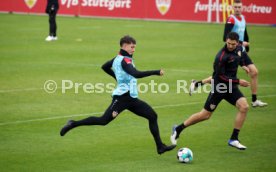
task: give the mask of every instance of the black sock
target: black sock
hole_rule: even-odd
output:
[[[182,122],[181,124],[176,127],[176,130],[177,134],[176,138],[178,138],[180,134],[186,127]]]
[[[202,81],[198,81],[195,83],[195,87],[198,87],[204,85]]]
[[[230,139],[233,140],[238,140],[238,136],[240,131],[239,129],[235,129],[234,127],[232,135]]]
[[[257,99],[257,95],[256,94],[252,94],[252,102],[255,102]]]
[[[158,149],[162,148],[164,145],[162,142],[162,141],[160,137],[159,129],[158,125],[157,120],[151,120],[150,122],[149,120],[149,125],[150,131],[152,135],[154,138],[157,148]]]

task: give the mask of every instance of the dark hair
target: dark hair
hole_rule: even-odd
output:
[[[130,43],[136,44],[136,40],[132,37],[128,35],[126,35],[120,39],[120,46],[122,47],[123,44],[132,44]]]
[[[242,3],[242,0],[234,0],[234,3]]]
[[[235,32],[229,32],[227,35],[226,39],[235,40],[238,42],[239,42],[239,35]]]

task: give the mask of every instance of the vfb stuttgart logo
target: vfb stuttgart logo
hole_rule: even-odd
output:
[[[27,5],[30,9],[34,7],[37,1],[38,0],[24,0],[26,5]]]
[[[165,15],[168,11],[171,5],[171,0],[156,0],[156,6],[159,12],[163,15]]]

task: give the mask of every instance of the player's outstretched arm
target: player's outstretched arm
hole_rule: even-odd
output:
[[[164,71],[163,70],[159,70],[143,71],[139,71],[132,65],[131,61],[127,60],[122,60],[122,67],[124,70],[126,72],[136,78],[141,78],[153,75],[158,75],[162,76],[164,73]]]

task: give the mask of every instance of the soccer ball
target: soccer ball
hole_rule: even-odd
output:
[[[180,148],[177,153],[177,158],[180,162],[185,163],[190,163],[193,159],[193,155],[192,151],[188,148],[184,147],[185,148]]]

